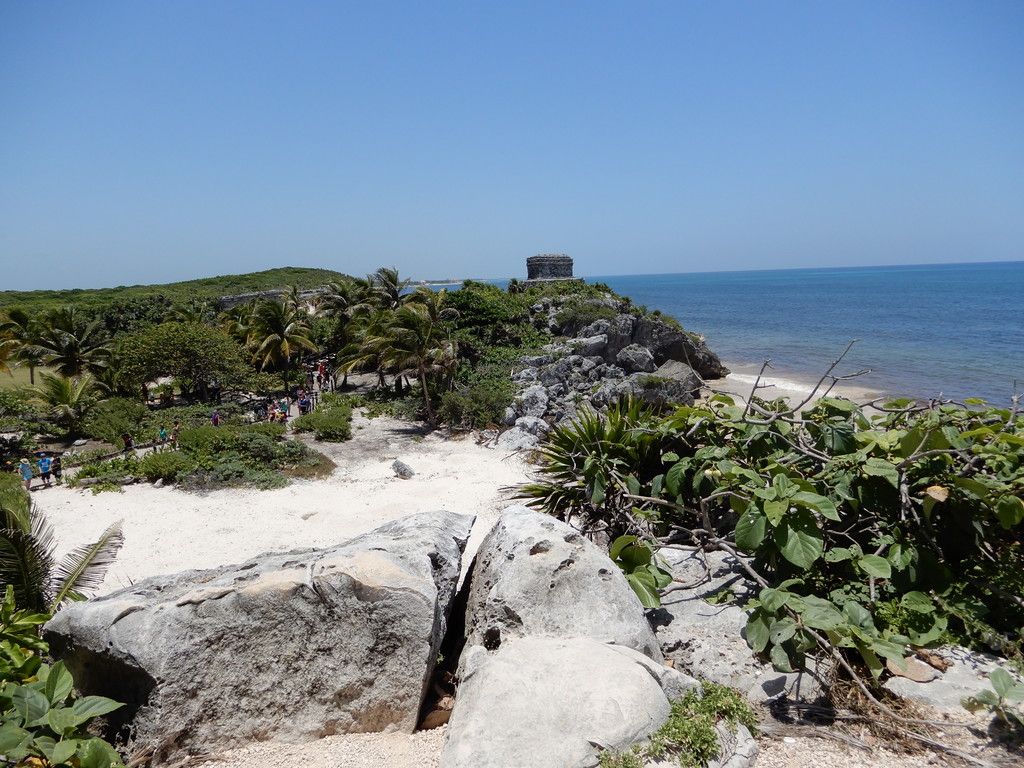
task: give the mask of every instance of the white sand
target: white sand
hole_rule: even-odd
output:
[[[511,503],[508,487],[528,480],[528,465],[518,456],[480,446],[471,437],[447,440],[434,433],[421,438],[413,425],[385,417],[369,420],[356,416],[352,441],[340,444],[314,444],[339,465],[328,479],[301,480],[279,490],[231,489],[198,494],[147,485],[127,486],[123,493],[55,488],[33,492],[33,498],[53,525],[62,551],[93,541],[111,523],[121,519],[126,541],[101,590],[112,591],[149,576],[236,563],[265,552],[333,545],[390,520],[418,512],[441,509],[478,516],[470,546],[473,552],[501,509]],[[399,457],[413,468],[417,474],[409,480],[397,479],[390,466]]]
[[[769,367],[760,380],[759,387],[766,386],[757,390],[757,395],[766,401],[785,396],[793,406],[801,403],[814,391],[817,379],[813,380],[780,374]],[[731,373],[722,379],[707,381],[708,387],[713,390],[735,395],[745,400],[749,397],[758,378],[761,366],[741,364],[728,363]],[[845,397],[859,403],[865,403],[882,395],[879,391],[857,385],[857,379],[842,382],[831,389],[830,396]],[[814,399],[824,395],[827,384],[815,393]]]

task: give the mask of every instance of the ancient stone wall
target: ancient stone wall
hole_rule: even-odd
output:
[[[528,279],[532,280],[543,279],[571,279],[573,275],[573,259],[566,254],[541,254],[527,258]]]

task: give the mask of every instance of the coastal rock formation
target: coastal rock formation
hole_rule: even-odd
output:
[[[470,572],[466,616],[466,646],[480,645],[493,651],[511,638],[531,636],[564,637],[585,637],[632,648],[660,661],[659,645],[644,615],[644,609],[618,567],[600,549],[569,526],[551,517],[520,506],[506,508],[480,547]]]
[[[65,660],[83,694],[102,694],[129,703],[123,714],[133,729],[135,747],[153,749],[153,765],[254,741],[306,741],[337,733],[390,730],[413,731],[447,625],[450,607],[473,517],[436,511],[402,518],[333,548],[263,555],[236,566],[153,577],[117,593],[65,607],[44,627],[54,655]]]
[[[533,324],[565,338],[548,345],[542,355],[524,356],[511,378],[521,391],[504,418],[505,426],[512,426],[521,417],[539,418],[553,424],[561,424],[573,418],[581,408],[604,409],[624,396],[631,396],[656,407],[691,404],[706,379],[723,377],[728,371],[700,337],[659,316],[632,314],[628,303],[609,296],[602,298],[589,298],[570,305],[567,299],[545,297],[531,307]],[[519,433],[504,442],[524,442]],[[590,320],[595,314],[607,314],[612,316]]]
[[[695,680],[655,662],[632,649],[584,638],[528,637],[507,641],[493,654],[478,646],[468,649],[461,659],[459,691],[441,758],[441,768],[577,768],[596,766],[601,749],[623,750],[651,735],[669,716],[670,702],[698,684]]]

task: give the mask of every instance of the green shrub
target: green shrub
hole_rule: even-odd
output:
[[[593,299],[580,298],[567,301],[558,312],[555,319],[563,334],[570,336],[574,335],[582,329],[594,322],[601,319],[612,320],[619,314],[617,310]]]
[[[110,768],[123,765],[119,755],[108,743],[91,735],[88,730],[89,723],[97,717],[114,711],[124,705],[99,696],[77,697],[74,693],[74,679],[61,661],[49,666],[44,661],[49,649],[39,635],[39,628],[51,617],[46,614],[35,614],[16,608],[13,587],[8,586],[0,610],[0,744],[7,764],[75,766],[79,768]]]
[[[444,394],[438,412],[439,419],[451,427],[465,429],[481,428],[501,424],[505,410],[510,405],[515,392],[510,379],[498,380],[483,381],[464,386]]]
[[[1024,577],[1024,418],[1014,411],[987,407],[975,400],[965,404],[892,401],[881,411],[864,409],[847,400],[825,397],[811,410],[796,414],[785,402],[756,400],[747,408],[724,394],[664,417],[622,402],[602,417],[586,413],[569,426],[551,431],[545,450],[544,482],[525,486],[522,494],[553,515],[575,515],[583,526],[608,527],[610,536],[648,530],[648,541],[670,536],[699,545],[733,548],[750,556],[749,565],[770,584],[744,606],[750,615],[744,636],[755,652],[766,656],[782,671],[803,668],[806,655],[820,653],[824,642],[880,677],[885,659],[902,660],[908,647],[930,646],[950,638],[1021,661],[1024,605],[1008,596],[1022,594]]]
[[[162,452],[151,452],[145,455],[139,462],[139,470],[150,483],[159,480],[168,483],[174,483],[196,469],[196,463],[185,453],[178,451],[164,451]]]
[[[328,442],[341,442],[351,439],[352,406],[349,401],[340,396],[325,395],[316,409],[307,414],[294,419],[292,423],[293,430],[297,432],[312,432],[317,440]]]
[[[720,755],[720,744],[716,726],[721,722],[734,731],[740,725],[747,727],[752,733],[756,731],[756,716],[741,694],[729,688],[704,681],[701,692],[691,688],[681,699],[672,702],[668,720],[650,736],[648,743],[619,754],[607,752],[600,754],[601,768],[641,768],[647,761],[660,761],[670,758],[682,768],[703,768]]]
[[[98,404],[93,408],[85,422],[83,431],[87,436],[115,445],[121,445],[121,436],[126,433],[141,437],[139,428],[149,420],[151,411],[141,401],[124,398],[112,398]]]

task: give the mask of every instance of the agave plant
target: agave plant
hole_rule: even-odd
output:
[[[14,589],[16,605],[24,609],[52,613],[68,602],[84,599],[87,593],[99,587],[123,543],[123,534],[119,522],[107,528],[97,541],[74,549],[58,561],[55,556],[56,544],[52,528],[40,511],[20,487],[5,478],[0,485],[0,593],[9,586]]]

